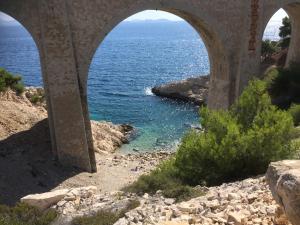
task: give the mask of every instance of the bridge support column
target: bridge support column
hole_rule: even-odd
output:
[[[91,157],[89,153],[88,143],[87,139],[83,112],[79,87],[78,74],[70,25],[65,1],[61,0],[41,0],[39,3],[39,9],[41,32],[41,40],[40,44],[41,52],[41,62],[43,69],[43,76],[46,83],[48,97],[48,112],[51,116],[50,125],[52,135],[55,140],[53,142],[56,148],[58,160],[64,165],[77,167],[85,171],[92,172],[96,170],[95,162]]]
[[[286,64],[286,66],[290,66],[291,63],[294,63],[298,65],[300,64],[300,5],[299,3],[297,4],[292,4],[288,5],[285,9],[288,13],[291,20],[292,27],[292,31],[291,40],[289,48],[288,53]]]

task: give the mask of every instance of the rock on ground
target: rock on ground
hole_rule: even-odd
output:
[[[124,218],[118,220],[114,225],[147,225],[151,224],[174,225],[184,224],[213,225],[272,225],[290,225],[279,205],[275,201],[272,196],[264,177],[254,179],[250,178],[239,182],[227,183],[220,186],[202,189],[207,191],[205,195],[185,202],[175,203],[175,199],[167,199],[163,197],[159,191],[155,195],[151,196],[147,194],[143,196],[138,196],[134,194],[126,193],[120,191],[111,193],[84,195],[76,194],[62,199],[51,207],[57,210],[61,215],[57,224],[71,224],[72,219],[79,216],[91,216],[101,210],[116,212],[125,208],[124,206],[129,202],[134,200],[141,203],[138,207],[126,213]]]
[[[300,225],[300,160],[288,160],[284,161],[276,162],[270,164],[266,177],[273,195],[278,204],[282,206],[286,214],[290,220],[294,225]]]
[[[209,83],[210,76],[201,76],[199,77],[189,78],[185,80],[173,82],[163,85],[152,88],[152,91],[155,95],[174,99],[186,101],[196,103],[194,104],[201,105],[206,104],[208,95]]]

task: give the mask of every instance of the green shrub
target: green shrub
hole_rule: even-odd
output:
[[[237,121],[244,131],[249,129],[252,125],[257,115],[272,108],[271,99],[267,91],[267,83],[263,81],[259,80],[251,81],[248,86],[243,92],[236,103],[232,107],[230,110],[232,116],[237,118]]]
[[[298,104],[294,104],[290,107],[289,112],[292,115],[294,124],[295,126],[299,126],[300,124],[300,105]]]
[[[148,175],[142,175],[137,181],[123,189],[124,191],[129,192],[140,194],[140,195],[145,193],[154,194],[159,190],[161,190],[164,197],[169,198],[173,198],[177,201],[189,200],[191,198],[199,196],[203,194],[202,192],[182,183],[178,176],[179,176],[177,169],[174,165],[174,157],[162,163],[157,169],[153,171]]]
[[[14,90],[18,96],[19,95],[22,94],[24,92],[25,88],[23,83],[15,83],[17,84],[13,84],[11,87],[13,91]]]
[[[249,85],[243,92],[236,103],[228,111],[222,110],[211,110],[204,108],[200,109],[201,121],[204,132],[194,131],[188,132],[183,138],[180,146],[174,158],[165,162],[148,175],[144,175],[133,184],[125,189],[128,191],[140,194],[147,192],[153,194],[158,190],[162,190],[165,197],[172,197],[178,200],[185,199],[196,194],[194,189],[190,187],[193,185],[217,185],[222,183],[244,178],[265,173],[270,162],[295,157],[297,148],[297,144],[292,142],[293,135],[295,135],[292,117],[289,112],[281,110],[272,104],[267,90],[268,82],[257,80],[249,82]]]
[[[281,38],[279,45],[280,47],[284,49],[284,48],[288,48],[290,43],[291,38],[292,28],[291,21],[289,17],[286,17],[282,19],[282,26],[278,29],[280,30],[279,35]]]
[[[118,221],[121,217],[119,214],[110,212],[103,211],[99,211],[95,216],[76,218],[72,223],[72,225],[112,225]]]
[[[30,97],[30,102],[34,104],[37,104],[40,100],[39,96],[38,95],[34,95]]]
[[[268,84],[268,91],[272,98],[274,105],[275,103],[278,107],[286,109],[290,107],[291,104],[296,103],[300,103],[300,65],[294,64],[292,63],[288,69],[278,68],[270,70],[266,75],[266,79]]]
[[[12,74],[1,68],[0,69],[0,92],[5,91],[9,88],[10,88],[15,91],[18,95],[24,92],[24,85],[22,82],[22,78],[19,76],[12,75]]]
[[[72,225],[112,225],[118,221],[121,218],[125,216],[125,213],[133,209],[138,207],[140,204],[140,202],[138,201],[131,201],[127,207],[123,210],[120,212],[116,212],[100,211],[95,215],[91,216],[87,216],[75,218],[72,222]]]
[[[262,50],[261,54],[264,59],[271,57],[272,55],[273,54],[279,50],[277,46],[277,42],[269,40],[269,39],[262,41]]]
[[[151,194],[155,194],[157,190],[166,190],[178,185],[181,181],[176,178],[177,174],[177,171],[175,170],[174,163],[174,159],[171,159],[161,164],[158,168],[153,171],[148,175],[143,175],[135,182],[131,185],[123,189],[124,191],[129,192],[140,194],[148,193]]]
[[[296,152],[291,143],[293,126],[292,118],[289,113],[278,109],[272,105],[266,89],[267,85],[262,81],[256,80],[251,82],[242,94],[236,104],[231,108],[229,112],[204,109],[201,110],[202,123],[205,133],[194,132],[190,132],[183,138],[182,143],[176,155],[175,165],[179,172],[180,178],[186,183],[193,185],[204,183],[210,185],[216,185],[221,183],[243,178],[264,173],[267,167],[270,162],[291,157]]]
[[[30,97],[30,102],[34,104],[40,103],[44,102],[44,95],[40,95],[38,92],[37,94],[35,94],[31,96]]]
[[[15,207],[10,207],[2,205],[0,205],[0,224],[3,225],[48,225],[56,219],[57,215],[55,211],[54,210],[50,210],[43,212],[42,212],[35,208],[22,203],[18,203]]]

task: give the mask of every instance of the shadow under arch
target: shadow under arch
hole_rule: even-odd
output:
[[[47,118],[34,124],[30,129],[20,131],[9,136],[4,139],[0,138],[0,204],[14,205],[18,202],[20,198],[33,193],[41,193],[49,191],[56,187],[64,181],[82,171],[78,169],[64,167],[54,159],[51,145],[52,141],[50,135],[49,122]],[[9,16],[16,20],[25,31],[31,36],[40,60],[41,55],[38,30],[33,29],[29,24],[30,18],[27,22],[23,23],[19,16],[12,12],[10,13],[6,10],[0,7],[0,11],[4,14]],[[45,81],[43,78],[43,82],[45,85]]]
[[[45,55],[42,49],[41,36],[39,18],[39,16],[28,17],[28,12],[26,12],[25,8],[37,7],[37,4],[30,5],[29,2],[22,1],[17,3],[13,0],[5,2],[0,2],[0,12],[1,12],[9,16],[19,23],[27,32],[32,38],[34,43],[37,50],[39,60],[41,69],[42,83],[45,92],[45,96],[47,105],[47,109],[51,139],[52,153],[57,157],[56,141],[54,131],[54,127],[52,119],[54,117],[50,114],[52,113],[51,105],[51,101],[49,97],[48,82],[47,76],[45,76],[45,68],[46,64],[42,63],[42,58],[45,58]],[[28,11],[34,14],[39,9],[35,8]],[[19,5],[19,8],[16,8],[15,5]]]
[[[211,26],[202,19],[186,11],[169,8],[149,8],[127,10],[125,13],[115,16],[110,23],[107,23],[105,27],[100,31],[95,33],[88,52],[87,62],[86,68],[83,68],[82,74],[87,75],[81,78],[81,84],[83,95],[86,99],[87,93],[87,88],[88,72],[92,62],[92,60],[98,48],[104,40],[108,33],[112,31],[115,27],[127,18],[137,13],[147,10],[158,10],[170,13],[182,18],[187,22],[197,31],[199,35],[202,39],[204,43],[208,53],[210,64],[210,74],[211,84],[209,98],[208,103],[209,107],[214,108],[225,108],[229,106],[233,101],[233,95],[227,94],[227,93],[222,96],[223,100],[217,98],[222,97],[214,92],[226,90],[230,82],[230,70],[228,60],[225,49],[220,37],[218,36],[217,32],[213,30]],[[218,82],[218,88],[214,85]],[[83,102],[87,102],[87,100],[83,100]],[[224,102],[224,96],[226,97]]]
[[[281,9],[283,9],[288,15],[291,21],[292,32],[291,35],[291,39],[288,50],[288,53],[285,66],[286,64],[287,68],[291,63],[300,63],[300,4],[299,0],[294,2],[288,3],[280,5],[267,13],[264,19],[263,25],[263,29],[261,33],[260,40],[263,40],[264,30],[265,32],[268,23],[276,12],[277,12]]]

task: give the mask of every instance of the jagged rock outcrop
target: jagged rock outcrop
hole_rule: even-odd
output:
[[[129,142],[130,134],[134,129],[132,126],[124,124],[122,125],[116,125],[112,123],[108,122],[103,122],[91,121],[93,139],[94,141],[94,147],[96,152],[106,154],[115,152],[122,145]]]
[[[163,85],[152,88],[152,91],[155,95],[163,97],[190,102],[192,102],[197,105],[201,105],[206,104],[208,95],[209,83],[210,76],[200,76],[198,77],[188,78],[188,79],[180,81],[173,82]]]
[[[271,163],[268,169],[266,177],[272,193],[277,203],[281,205],[290,221],[295,225],[300,225],[300,160],[286,160],[284,161]]]
[[[33,125],[47,117],[47,112],[45,108],[38,106],[34,106],[26,96],[26,92],[19,96],[15,92],[11,90],[7,90],[6,92],[0,92],[0,140],[1,140],[15,133],[30,129]]]

